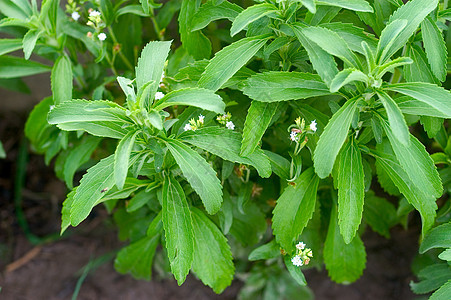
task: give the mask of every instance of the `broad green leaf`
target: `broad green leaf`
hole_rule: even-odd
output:
[[[71,63],[67,56],[63,55],[58,58],[55,63],[52,70],[51,77],[51,84],[53,100],[55,105],[61,104],[66,101],[72,100],[73,79],[73,75]]]
[[[243,205],[242,210],[240,209],[237,197],[231,197],[232,202],[233,214],[233,220],[232,225],[229,232],[242,246],[252,246],[258,243],[264,234],[267,230],[267,226],[265,214],[261,211],[258,205],[253,201],[249,201]]]
[[[330,85],[330,92],[333,93],[337,92],[344,86],[352,82],[358,81],[363,82],[367,85],[369,84],[369,80],[368,76],[359,70],[358,70],[354,68],[349,68],[341,71],[335,76]]]
[[[12,18],[16,18],[25,20],[29,18],[29,14],[20,8],[17,4],[10,0],[4,0],[0,1],[0,12],[8,17]]]
[[[225,105],[221,97],[213,92],[213,91],[201,88],[187,88],[170,92],[161,99],[154,104],[154,110],[161,110],[167,107],[177,105],[185,105],[198,107],[207,110],[213,111],[219,114],[224,113]]]
[[[338,72],[337,64],[334,59],[331,55],[309,39],[305,35],[303,32],[303,26],[306,25],[298,24],[292,27],[295,34],[298,39],[307,52],[314,68],[325,83],[329,86],[331,82],[335,76]]]
[[[434,138],[442,128],[444,121],[443,119],[434,117],[424,116],[420,116],[420,122],[423,126],[424,130],[426,131],[429,138]]]
[[[194,233],[194,251],[193,270],[203,283],[211,287],[213,291],[219,294],[227,287],[231,284],[234,273],[234,267],[232,254],[226,238],[219,229],[203,212],[198,209],[193,207],[192,214]]]
[[[53,105],[53,100],[50,96],[41,101],[34,107],[29,116],[25,125],[25,135],[31,142],[38,152],[42,152],[44,150],[44,146],[48,141],[50,137],[49,132],[54,130],[58,130],[57,128],[51,129],[53,126],[47,123],[47,115],[50,109],[50,105]]]
[[[447,52],[446,45],[441,32],[431,17],[426,17],[421,25],[421,29],[423,42],[427,57],[433,73],[441,81],[445,81],[447,73]]]
[[[368,191],[365,195],[364,209],[363,213],[363,217],[366,223],[376,232],[387,238],[390,238],[390,228],[396,224],[397,220],[396,209],[394,205],[384,198],[376,197],[373,191]]]
[[[405,121],[404,117],[401,111],[394,100],[386,93],[382,91],[377,92],[380,101],[381,101],[387,113],[388,118],[390,126],[390,130],[392,131],[394,137],[400,142],[406,146],[410,146],[410,133]]]
[[[160,238],[159,234],[154,236],[147,236],[121,249],[118,253],[114,263],[114,268],[120,273],[125,274],[130,272],[134,278],[150,280],[151,276],[152,264],[156,249],[159,243]]]
[[[315,174],[313,168],[310,168],[305,171],[294,181],[294,185],[288,185],[277,201],[276,207],[273,212],[272,225],[273,230],[276,240],[284,250],[290,253],[294,250],[294,243],[307,225],[313,214],[315,207],[317,189],[319,183],[319,179]]]
[[[332,170],[336,157],[346,139],[359,99],[354,98],[347,101],[332,117],[321,135],[314,153],[313,159],[316,172],[320,178],[324,178],[328,176]]]
[[[115,16],[117,18],[122,15],[127,14],[132,14],[144,17],[148,17],[148,14],[143,11],[142,6],[138,5],[127,5],[117,10]]]
[[[209,214],[215,214],[220,209],[222,201],[222,187],[219,180],[216,176],[215,172],[209,164],[195,151],[179,141],[170,139],[166,141],[169,150],[175,159],[185,177],[192,187],[200,197],[206,209]]]
[[[168,54],[170,50],[171,42],[154,41],[147,44],[142,51],[135,70],[136,74],[136,82],[138,91],[143,88],[145,84],[153,80],[155,83],[159,83],[162,77],[163,73],[164,65]],[[151,100],[158,89],[158,85],[153,85],[149,94]]]
[[[304,274],[302,272],[301,268],[297,266],[294,266],[292,262],[291,263],[291,258],[289,255],[285,255],[284,258],[284,262],[287,269],[294,280],[301,286],[306,286],[307,284]]]
[[[88,170],[81,180],[74,197],[70,210],[70,221],[72,226],[76,226],[82,222],[89,214],[94,206],[100,203],[106,191],[114,186],[114,156],[110,154],[110,156],[102,160]]]
[[[231,162],[235,162],[254,166],[257,170],[260,176],[266,178],[271,175],[271,166],[269,161],[261,149],[257,149],[252,153],[247,156],[240,156],[241,137],[239,133],[231,130],[220,127],[206,127],[193,131],[187,131],[179,137],[182,140]]]
[[[436,227],[431,230],[425,237],[421,244],[419,251],[421,254],[431,249],[436,248],[451,248],[451,223],[447,223]]]
[[[61,123],[56,126],[60,129],[67,131],[85,131],[95,136],[103,137],[107,137],[117,139],[121,139],[130,131],[126,128],[124,128],[124,121],[91,121],[87,122],[83,121],[78,121],[76,122],[71,122]]]
[[[366,43],[371,50],[376,50],[378,40],[371,34],[367,32],[365,32],[362,28],[354,26],[353,24],[333,22],[334,23],[321,24],[320,26],[331,30],[335,32],[341,36],[345,40],[349,47],[352,51],[357,52],[361,54],[366,54],[361,43]]]
[[[62,235],[71,224],[71,218],[70,213],[75,194],[76,194],[76,189],[78,188],[74,188],[67,196],[66,200],[63,203],[62,209],[61,212],[61,228],[60,235]]]
[[[420,46],[416,44],[408,44],[406,48],[406,55],[410,57],[413,61],[412,64],[405,65],[403,69],[403,74],[407,82],[423,82],[434,83],[438,84],[439,82],[434,75],[427,60],[426,54]]]
[[[114,156],[114,171],[115,185],[120,189],[124,188],[125,179],[126,179],[129,167],[130,154],[133,148],[135,139],[139,131],[130,131],[118,144]]]
[[[316,1],[317,5],[327,5],[339,7],[344,8],[355,11],[368,12],[373,12],[373,8],[371,6],[367,1],[363,0],[318,0],[320,1]]]
[[[192,32],[190,27],[192,19],[195,15],[197,11],[200,4],[200,0],[183,0],[181,6],[179,14],[178,21],[180,37],[182,45],[191,56],[198,60],[210,57],[211,51],[211,44],[208,38],[200,31],[196,31]]]
[[[303,5],[313,14],[317,13],[316,12],[316,5],[315,0],[300,0],[300,1],[302,4]]]
[[[429,300],[446,300],[448,299],[450,294],[451,294],[451,280],[447,280],[449,281],[443,285],[436,291],[430,296]]]
[[[387,86],[386,89],[398,92],[416,99],[417,100],[423,102],[432,107],[443,113],[447,118],[451,118],[451,93],[443,88],[433,84],[418,82],[413,83],[406,83],[392,84]]]
[[[336,56],[342,60],[350,66],[358,69],[362,69],[362,67],[358,57],[352,52],[344,39],[337,33],[333,31],[326,28],[321,27],[317,27],[311,26],[312,27],[303,28],[302,33],[310,40],[316,44],[320,47],[325,51],[332,55]]]
[[[427,116],[443,118],[447,118],[447,115],[440,110],[426,103],[410,97],[408,96],[402,96],[394,99],[399,107],[403,113],[408,114],[423,116]]]
[[[408,21],[404,19],[397,19],[392,22],[385,27],[381,34],[377,49],[376,60],[377,63],[380,64],[384,63],[386,59],[391,58],[388,55],[391,46],[396,43],[399,35],[402,34],[403,29],[408,25]]]
[[[337,217],[337,211],[334,206],[332,209],[326,240],[324,246],[324,262],[329,275],[332,280],[338,283],[350,283],[355,281],[362,275],[366,262],[366,254],[364,245],[359,236],[357,234],[352,241],[348,244],[345,243],[340,233]]]
[[[271,4],[267,3],[263,3],[261,4],[257,4],[249,7],[240,13],[235,19],[232,24],[230,31],[232,37],[238,33],[242,30],[249,24],[267,15],[278,11],[277,7]]]
[[[254,100],[264,102],[273,102],[302,99],[326,95],[330,94],[329,90],[318,75],[308,73],[290,72],[279,72],[273,71],[271,72],[259,73],[252,76],[247,80],[243,89],[243,93]]]
[[[417,283],[411,282],[410,286],[413,292],[417,294],[422,294],[429,293],[437,289],[451,279],[451,269],[448,264],[444,263],[437,263],[428,266],[424,268],[418,273],[418,277],[421,281]]]
[[[255,249],[249,254],[248,258],[250,261],[263,260],[275,258],[280,256],[280,247],[275,240],[270,240],[272,241],[268,243],[260,246]]]
[[[386,44],[386,47],[378,47],[378,53],[377,58],[378,63],[382,63],[398,51],[401,47],[405,46],[409,38],[415,33],[421,22],[425,19],[427,15],[437,7],[438,0],[411,0],[396,10],[391,16],[387,25],[390,29],[384,30],[380,38],[380,44],[383,40],[391,42]],[[402,27],[402,20],[408,21],[407,23],[397,35],[396,33],[396,38],[392,39],[384,36],[393,36],[393,31],[397,31],[397,27]],[[382,52],[384,53],[382,57]]]
[[[22,43],[23,45],[24,57],[27,61],[29,59],[38,39],[42,32],[43,31],[41,31],[37,29],[30,29],[24,36]]]
[[[191,31],[194,31],[202,29],[212,22],[221,19],[227,19],[233,21],[243,10],[241,7],[233,3],[227,1],[223,1],[220,5],[215,5],[211,0],[200,7],[200,8],[193,17],[191,21]]]
[[[278,108],[279,104],[277,103],[268,103],[257,101],[252,101],[251,106],[249,107],[245,122],[243,131],[243,135],[241,145],[241,155],[246,156],[254,152],[262,138],[272,119]]]
[[[9,56],[0,56],[0,78],[11,78],[28,76],[43,73],[48,72],[52,69],[45,65],[36,62],[30,61],[20,58]]]
[[[364,174],[361,154],[355,139],[350,139],[341,152],[339,164],[338,187],[338,215],[340,232],[343,237],[345,243],[348,244],[352,241],[355,236],[361,222],[364,202],[364,192],[365,188],[364,183]]]
[[[18,26],[16,27],[32,28],[31,24],[25,20],[24,19],[14,18],[4,18],[0,20],[0,28],[3,27],[7,27],[11,26],[13,27]],[[21,43],[22,45],[22,41],[21,39]]]
[[[3,55],[14,51],[22,48],[22,40],[20,39],[0,39],[0,55]]]
[[[269,38],[269,36],[265,35],[263,36],[259,36],[244,38],[225,47],[214,55],[215,56],[207,66],[198,83],[199,87],[217,91],[225,83],[255,55],[259,49],[263,47],[263,46]]]
[[[168,252],[168,257],[170,262],[171,270],[179,285],[184,282],[193,262],[194,254],[194,245],[193,224],[189,207],[185,197],[185,193],[179,183],[171,175],[164,177],[162,200],[162,219],[166,240],[166,248]]]
[[[75,173],[80,166],[88,161],[94,151],[97,147],[100,141],[100,139],[89,136],[81,140],[80,144],[75,147],[71,150],[64,163],[64,167],[63,172],[65,182],[69,189],[73,189],[73,178]]]
[[[290,179],[290,161],[287,159],[275,153],[270,151],[264,150],[265,155],[269,158],[273,172],[278,176],[283,179],[286,180]]]

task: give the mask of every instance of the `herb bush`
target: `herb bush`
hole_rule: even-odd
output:
[[[121,239],[130,243],[117,253],[115,269],[141,279],[151,279],[152,264],[159,273],[170,272],[181,285],[190,271],[218,294],[231,284],[234,275],[245,282],[240,294],[241,299],[311,298],[302,269],[325,266],[332,281],[349,284],[361,277],[366,261],[365,247],[360,237],[368,227],[389,239],[391,226],[408,224],[408,215],[415,209],[421,217],[422,227],[419,251],[428,258],[417,264],[419,282],[410,284],[415,293],[433,293],[430,299],[449,299],[451,292],[451,204],[447,194],[451,187],[451,141],[446,120],[451,117],[451,94],[442,87],[448,72],[447,38],[451,9],[437,0],[346,0],[269,0],[265,1],[179,0],[156,2],[152,0],[68,0],[64,9],[59,0],[44,0],[41,6],[34,0],[1,0],[0,30],[12,37],[0,40],[0,85],[21,90],[24,84],[20,77],[51,71],[52,96],[43,100],[31,112],[25,130],[35,151],[44,154],[47,164],[54,159],[55,172],[70,188],[62,209],[62,232],[86,219],[95,205],[103,204],[113,217]],[[83,170],[84,176],[74,188],[74,173]],[[6,54],[23,48],[24,58]]]

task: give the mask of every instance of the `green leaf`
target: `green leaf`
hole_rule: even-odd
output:
[[[384,73],[390,72],[394,73],[395,68],[397,68],[401,66],[408,65],[412,64],[414,62],[411,58],[407,57],[399,57],[395,59],[387,62],[381,66],[377,67],[374,71],[375,74],[377,74],[377,77],[382,78],[382,76],[386,74]]]
[[[445,81],[447,73],[447,52],[446,45],[441,32],[431,17],[426,17],[421,25],[421,29],[424,47],[425,48],[428,61],[435,76],[441,81]]]
[[[8,17],[12,18],[16,18],[25,20],[29,18],[29,15],[20,8],[21,7],[17,4],[10,0],[5,0],[0,2],[0,12]]]
[[[286,180],[290,179],[290,171],[289,173],[290,167],[290,161],[287,159],[277,154],[270,151],[264,150],[265,155],[269,158],[273,172],[282,179]]]
[[[310,40],[316,44],[329,54],[336,56],[342,60],[347,64],[358,69],[362,69],[362,67],[358,57],[349,49],[349,47],[343,38],[337,33],[333,31],[326,28],[321,27],[317,27],[311,26],[312,27],[303,28],[302,33]]]
[[[354,98],[347,101],[332,117],[324,129],[324,131],[321,135],[314,153],[313,159],[316,172],[320,178],[324,178],[328,176],[332,170],[336,157],[346,139],[358,102],[359,98]]]
[[[150,10],[155,8],[159,8],[163,5],[159,3],[155,3],[154,0],[140,0],[139,3],[140,1],[143,10],[147,15],[151,13]]]
[[[138,61],[137,66],[135,71],[136,75],[136,81],[138,92],[143,88],[146,83],[153,81],[159,83],[162,77],[163,73],[164,65],[171,46],[171,42],[154,41],[148,43],[144,48]],[[158,84],[151,87],[150,96],[152,100],[158,88]]]
[[[130,131],[126,128],[124,128],[124,122],[122,121],[112,122],[114,121],[92,121],[88,122],[81,121],[77,122],[67,122],[56,125],[59,129],[67,131],[85,131],[95,136],[103,137],[107,137],[117,139],[121,139]]]
[[[371,6],[367,1],[363,0],[318,0],[320,1],[316,1],[317,5],[326,5],[339,7],[344,8],[355,11],[369,12],[373,12],[373,8]]]
[[[266,178],[271,175],[271,166],[269,161],[261,149],[257,149],[252,153],[245,157],[240,155],[241,137],[239,133],[222,127],[206,127],[193,131],[187,131],[179,137],[182,140],[231,162],[235,162],[254,166],[257,170],[260,176]]]
[[[24,56],[27,61],[29,59],[38,39],[42,32],[42,31],[35,29],[31,29],[25,34],[22,43],[24,44],[23,45]]]
[[[193,206],[192,211],[192,215],[195,239],[194,242],[194,251],[193,270],[203,283],[211,287],[213,291],[219,294],[227,287],[231,284],[234,273],[234,267],[232,253],[226,239],[219,229],[203,212]]]
[[[194,31],[202,29],[212,22],[221,19],[227,19],[233,21],[243,10],[241,7],[233,3],[227,1],[223,1],[220,5],[215,5],[211,0],[200,7],[200,8],[193,17],[191,21],[191,31]]]
[[[358,81],[366,83],[367,85],[369,84],[369,80],[368,76],[359,70],[358,70],[354,68],[349,68],[341,71],[335,76],[330,85],[330,92],[333,93],[337,92],[344,86],[352,82]]]
[[[215,214],[220,209],[222,201],[222,187],[219,180],[216,176],[215,172],[209,164],[198,153],[179,141],[168,139],[166,141],[168,148],[182,171],[183,174],[192,187],[200,197],[206,209],[209,214]]]
[[[436,227],[431,230],[425,237],[421,244],[419,251],[422,254],[431,249],[436,248],[451,248],[451,223],[447,223]]]
[[[52,70],[51,77],[51,84],[53,100],[55,105],[57,105],[72,99],[73,80],[73,76],[71,63],[67,56],[63,55],[58,58],[55,63]]]
[[[63,203],[61,214],[61,228],[60,235],[62,235],[71,224],[71,219],[70,221],[71,216],[70,212],[73,203],[77,188],[74,188],[67,196],[66,200]]]
[[[303,5],[313,14],[317,13],[316,12],[316,7],[315,0],[300,0],[300,1],[302,4]]]
[[[111,189],[114,185],[114,178],[113,174],[114,168],[114,156],[110,154],[110,156],[102,160],[88,170],[81,180],[74,197],[70,210],[70,221],[72,226],[76,226],[82,222],[89,214],[94,206],[100,203],[104,195],[106,190]]]
[[[114,156],[114,173],[115,185],[120,189],[124,188],[125,179],[126,179],[129,167],[130,154],[133,148],[135,139],[139,131],[130,131],[125,136],[118,144]]]
[[[238,33],[251,23],[267,15],[278,11],[277,7],[271,4],[267,3],[263,3],[261,4],[257,4],[249,7],[240,13],[235,19],[232,24],[230,31],[232,37]]]
[[[338,215],[340,232],[343,237],[345,243],[348,244],[352,241],[355,236],[361,222],[364,202],[364,192],[365,188],[364,183],[364,174],[361,154],[355,139],[350,139],[343,149],[341,153],[339,164],[338,187]]]
[[[390,238],[390,228],[397,223],[397,219],[396,210],[395,206],[384,198],[376,197],[373,191],[368,191],[365,196],[364,209],[363,213],[363,217],[366,223],[376,232],[387,238]]]
[[[446,118],[451,118],[451,105],[448,104],[451,103],[451,93],[443,88],[433,84],[418,82],[413,83],[406,83],[392,84],[387,86],[386,89],[398,92],[411,97],[428,105],[439,111],[441,111]]]
[[[183,0],[181,6],[178,21],[180,37],[182,45],[191,56],[198,60],[210,57],[211,51],[211,44],[209,40],[201,31],[197,31],[191,32],[190,24],[198,9],[200,1],[196,0]]]
[[[136,96],[135,89],[133,85],[133,80],[131,80],[127,78],[119,76],[118,75],[117,80],[122,90],[126,96],[127,105],[128,103],[130,108],[131,105],[129,104],[132,104],[136,102]]]
[[[438,79],[434,76],[427,60],[426,54],[420,46],[416,44],[408,44],[406,48],[406,55],[410,57],[414,61],[410,64],[403,67],[403,74],[407,82],[418,82],[439,83]]]
[[[425,19],[427,15],[437,7],[438,0],[412,0],[409,1],[394,12],[387,23],[386,27],[381,34],[380,41],[378,47],[377,62],[380,64],[384,63],[386,59],[390,58],[394,54],[407,43],[408,39],[415,33],[421,22]],[[402,27],[401,31],[395,34],[393,33]],[[404,27],[402,26],[405,21],[408,21]]]
[[[310,168],[305,171],[294,181],[294,185],[288,185],[277,201],[276,207],[273,212],[272,225],[273,230],[276,240],[286,252],[291,253],[294,249],[293,244],[297,239],[312,217],[315,208],[317,188],[319,183],[319,179],[315,174],[313,168]]]
[[[446,300],[448,299],[450,294],[451,294],[451,280],[447,280],[449,281],[443,285],[436,291],[430,296],[429,300]]]
[[[185,193],[179,183],[171,175],[164,178],[162,200],[162,218],[166,241],[166,246],[170,263],[171,270],[179,285],[184,282],[193,262],[194,252],[194,245],[193,224],[189,207],[185,197]]]
[[[394,99],[399,107],[403,113],[408,114],[423,116],[427,116],[443,118],[447,118],[446,114],[434,107],[426,103],[410,97],[408,96],[402,96]]]
[[[207,66],[198,83],[199,87],[217,91],[225,83],[255,55],[259,49],[263,47],[263,46],[269,38],[269,36],[265,35],[263,36],[259,36],[244,38],[225,47],[214,55],[215,56]]]
[[[307,284],[306,280],[303,273],[302,272],[301,268],[297,266],[294,266],[289,255],[285,255],[284,258],[284,262],[287,269],[294,280],[301,286],[306,286]]]
[[[224,114],[225,104],[220,96],[214,93],[213,91],[201,88],[187,88],[170,92],[157,102],[153,105],[155,110],[161,110],[167,107],[177,105],[185,105],[197,107],[207,110],[213,111],[219,114]]]
[[[326,240],[324,246],[324,262],[329,275],[332,280],[338,283],[350,283],[355,281],[362,275],[366,262],[366,254],[364,245],[359,236],[357,234],[349,244],[346,244],[341,236],[337,220],[337,211],[334,206],[332,209]]]
[[[383,105],[387,112],[388,118],[390,125],[390,129],[394,137],[405,146],[410,146],[410,134],[403,115],[401,111],[394,100],[386,93],[382,91],[377,91],[378,96]]]
[[[255,249],[249,254],[248,259],[251,261],[261,260],[272,259],[280,256],[281,255],[279,246],[275,240],[272,240],[268,243],[260,246]]]
[[[159,243],[160,236],[157,235],[145,237],[121,249],[117,255],[114,264],[116,271],[123,274],[130,272],[134,278],[150,280],[151,276],[152,264],[156,249]]]
[[[6,154],[2,143],[0,140],[0,158],[6,158]]]
[[[278,108],[279,104],[277,103],[268,103],[257,101],[252,101],[247,113],[245,124],[244,123],[243,135],[241,145],[241,155],[246,156],[254,152],[262,138],[266,130],[270,124],[272,119]]]
[[[413,292],[417,294],[422,294],[429,293],[437,289],[451,279],[451,270],[447,263],[439,263],[433,264],[426,267],[417,274],[421,281],[417,283],[411,282],[410,286]]]
[[[17,50],[22,48],[22,40],[20,39],[0,39],[0,56]]]
[[[36,62],[30,61],[20,58],[9,56],[0,56],[0,78],[11,78],[28,76],[43,73],[48,72],[52,69],[45,65]]]
[[[444,121],[443,119],[439,118],[432,117],[426,116],[420,116],[420,122],[423,126],[424,130],[426,131],[429,138],[434,138],[442,128]]]
[[[264,102],[272,102],[292,100],[302,99],[326,95],[330,94],[329,90],[318,75],[308,73],[290,72],[279,72],[273,71],[271,72],[259,73],[250,77],[246,82],[242,92],[254,100]]]
[[[362,28],[354,26],[353,24],[333,22],[334,23],[321,24],[320,27],[323,27],[333,31],[340,35],[346,42],[351,50],[359,53],[364,55],[365,53],[364,46],[361,44],[365,42],[370,50],[375,51],[377,47],[378,40],[371,34],[363,30]]]

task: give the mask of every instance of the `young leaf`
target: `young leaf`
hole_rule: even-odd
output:
[[[403,115],[401,111],[394,100],[386,93],[382,91],[377,92],[380,101],[381,101],[387,113],[391,131],[398,141],[405,145],[405,146],[409,146],[410,142],[410,134]]]
[[[102,160],[88,170],[81,180],[73,199],[73,201],[70,210],[70,221],[72,226],[76,226],[82,222],[89,214],[94,206],[100,203],[106,191],[114,186],[114,156],[110,154],[110,156]]]
[[[355,139],[351,139],[344,147],[341,153],[339,165],[338,188],[338,215],[340,232],[343,237],[345,243],[348,244],[352,241],[355,236],[361,222],[364,200],[364,192],[365,188],[364,183],[364,174],[361,154]]]
[[[61,104],[63,102],[67,101],[72,100],[73,79],[73,75],[71,63],[67,56],[63,55],[58,58],[55,63],[52,70],[51,77],[51,84],[53,100],[55,105]]]
[[[425,237],[421,244],[419,251],[422,254],[431,249],[436,248],[451,248],[451,235],[449,234],[451,231],[451,223],[449,222],[436,227],[429,232]]]
[[[166,140],[168,148],[182,171],[183,174],[192,187],[200,197],[206,209],[209,214],[215,214],[220,209],[222,201],[222,187],[219,180],[216,176],[215,172],[209,164],[198,153],[179,141],[170,139]]]
[[[42,73],[49,72],[51,68],[45,65],[36,62],[30,61],[20,58],[4,55],[6,56],[0,56],[0,78],[12,78],[28,76]]]
[[[166,240],[166,245],[172,273],[180,286],[184,282],[193,262],[194,254],[194,245],[193,224],[189,207],[185,197],[185,193],[179,183],[170,175],[164,178],[162,198],[162,219]]]
[[[38,39],[42,32],[43,31],[41,31],[37,29],[31,29],[25,34],[22,42],[23,44],[24,57],[27,61],[29,59]]]
[[[406,83],[392,84],[387,86],[386,89],[398,92],[411,97],[428,105],[442,112],[443,115],[447,118],[451,118],[451,93],[443,88],[436,85],[427,83],[416,82],[414,83]]]
[[[191,21],[191,31],[194,31],[202,29],[212,22],[221,19],[227,19],[233,21],[243,10],[241,7],[233,3],[227,1],[223,1],[220,5],[215,5],[211,0],[200,7],[200,8],[193,17]]]
[[[127,78],[119,76],[118,75],[117,80],[122,90],[126,96],[127,105],[128,103],[130,108],[131,105],[129,104],[132,104],[136,102],[136,96],[135,89],[133,86],[133,80],[131,80]]]
[[[341,71],[335,76],[330,85],[330,92],[333,93],[337,92],[344,86],[352,82],[358,81],[366,83],[368,86],[369,82],[369,79],[367,75],[360,71],[354,68],[349,68]]]
[[[231,162],[235,162],[254,166],[257,170],[260,176],[266,178],[271,175],[271,166],[269,161],[261,149],[257,149],[252,153],[245,157],[240,155],[240,145],[241,137],[239,133],[228,129],[217,127],[206,127],[193,131],[187,131],[179,137],[182,140]]]
[[[280,256],[280,247],[277,243],[276,240],[270,240],[272,241],[268,243],[260,246],[255,249],[249,254],[248,258],[250,261],[263,260],[275,258]]]
[[[270,123],[274,115],[278,108],[279,104],[277,103],[268,103],[257,101],[252,101],[251,105],[249,108],[245,123],[244,125],[243,134],[241,145],[241,156],[247,156],[254,152]]]
[[[428,61],[435,76],[441,81],[445,81],[447,73],[447,52],[446,45],[441,32],[431,17],[426,17],[421,25],[421,29],[424,47],[425,48]]]
[[[367,1],[363,0],[319,0],[321,1],[316,1],[318,5],[327,5],[339,7],[344,8],[351,10],[365,12],[373,12],[373,8],[371,6]]]
[[[304,274],[302,272],[301,268],[298,267],[293,265],[292,261],[291,263],[291,257],[288,255],[286,255],[282,258],[284,258],[284,263],[287,269],[294,280],[301,286],[306,286],[307,284]]]
[[[142,89],[147,82],[153,81],[159,83],[162,77],[163,73],[164,65],[168,54],[170,50],[171,42],[154,41],[148,43],[144,48],[138,61],[137,66],[135,71],[136,75],[136,81],[138,92]],[[153,85],[149,94],[151,99],[152,99],[158,88],[158,85]]]
[[[398,37],[402,32],[402,30],[408,25],[408,21],[404,19],[397,19],[392,22],[385,27],[381,34],[377,49],[376,61],[379,65],[385,62],[385,60],[391,57],[386,55],[390,52],[390,48],[393,44],[397,42]]]
[[[232,254],[229,246],[227,240],[219,229],[203,212],[198,209],[193,207],[192,214],[194,233],[195,238],[194,243],[194,251],[193,270],[203,283],[211,287],[218,294],[222,292],[225,288],[231,284],[234,273],[234,267]]]
[[[290,72],[284,72],[270,71],[272,72],[259,73],[250,77],[246,82],[243,89],[243,93],[254,100],[264,102],[273,102],[302,99],[326,95],[330,94],[329,90],[318,75],[308,73]]]
[[[399,57],[395,59],[387,62],[381,66],[377,67],[374,72],[375,73],[376,73],[378,78],[382,78],[383,75],[388,72],[392,72],[393,73],[395,68],[397,68],[401,66],[408,65],[412,64],[414,62],[411,58],[407,57]]]
[[[276,207],[273,212],[272,226],[276,240],[286,252],[291,253],[294,249],[293,244],[302,232],[311,218],[315,208],[317,189],[319,183],[319,179],[315,174],[313,168],[309,168],[294,181],[294,185],[288,185],[277,201]]]
[[[214,55],[216,56],[209,63],[201,77],[198,83],[199,87],[217,91],[225,83],[242,67],[249,61],[266,42],[269,38],[269,36],[265,35],[263,36],[257,36],[244,38],[225,47]]]
[[[319,140],[313,157],[315,169],[316,172],[320,178],[324,178],[328,176],[332,170],[336,157],[346,139],[358,102],[359,98],[354,98],[349,100],[334,114],[325,128]]]
[[[335,207],[333,207],[331,213],[329,225],[326,240],[324,246],[324,262],[329,275],[332,280],[338,283],[350,283],[355,281],[362,275],[366,262],[366,254],[364,245],[359,236],[357,234],[350,243],[346,244],[341,236],[337,220],[337,211]]]
[[[242,30],[249,24],[267,15],[278,11],[277,7],[271,4],[267,3],[263,3],[261,4],[257,4],[249,7],[240,13],[235,19],[232,24],[230,31],[232,37],[238,33]]]
[[[185,105],[197,107],[207,110],[213,111],[220,114],[224,113],[225,105],[221,97],[213,92],[213,91],[201,88],[187,88],[170,92],[157,102],[153,105],[155,110],[161,110],[167,107],[177,105]]]
[[[133,147],[136,136],[140,131],[130,131],[118,144],[114,156],[114,174],[115,184],[119,189],[123,189],[129,166],[130,153]]]

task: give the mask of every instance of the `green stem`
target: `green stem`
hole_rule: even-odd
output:
[[[130,62],[127,57],[123,54],[122,50],[119,50],[118,53],[122,60],[130,70],[134,70],[134,67]],[[119,44],[118,40],[117,39],[111,26],[108,26],[108,30],[110,34],[113,41],[114,46],[115,44]]]

